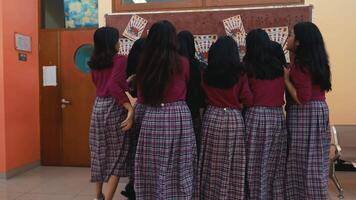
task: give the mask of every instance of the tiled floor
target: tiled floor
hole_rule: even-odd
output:
[[[24,174],[13,178],[9,180],[0,180],[0,200],[90,200],[94,199],[95,190],[95,185],[89,182],[89,168],[78,168],[56,167],[39,167]],[[126,178],[121,179],[115,196],[115,200],[125,200],[120,193],[128,181],[128,179]]]
[[[89,182],[89,168],[74,168],[52,167],[40,167],[9,180],[0,180],[0,200],[92,200],[94,195],[94,185]],[[356,200],[356,172],[343,172],[337,174],[345,190],[345,200]],[[123,178],[120,182],[116,195],[115,200],[126,200],[120,195],[120,191],[124,188],[128,180]],[[330,199],[337,200],[335,186],[329,183]]]

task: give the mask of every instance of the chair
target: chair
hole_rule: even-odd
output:
[[[335,169],[335,165],[338,159],[340,159],[341,155],[341,147],[339,144],[338,135],[335,126],[333,126],[331,127],[332,131],[331,135],[332,133],[331,152],[329,168],[329,178],[332,179],[332,180],[335,185],[337,189],[339,194],[338,197],[339,199],[343,199],[344,197],[343,193],[343,189],[339,181],[336,176]]]

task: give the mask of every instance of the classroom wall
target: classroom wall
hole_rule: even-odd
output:
[[[38,47],[38,0],[12,0],[10,1],[1,1],[1,11],[0,13],[2,38],[4,38],[0,44],[1,53],[0,60],[0,87],[0,153],[1,157],[0,162],[0,173],[7,172],[34,162],[40,160],[39,110],[39,98]],[[17,32],[32,36],[32,53],[28,53],[27,62],[20,62],[18,59],[18,53],[15,49],[14,44],[14,33]]]
[[[356,18],[352,15],[356,10],[356,0],[350,0],[336,1],[314,0],[305,0],[305,5],[314,4],[313,15],[313,20],[320,28],[323,34],[329,54],[330,58],[333,76],[333,91],[327,95],[327,99],[330,109],[330,118],[332,124],[352,125],[356,125],[356,106],[350,106],[350,103],[353,102],[356,97],[356,83],[353,72],[356,70],[356,59],[352,59],[354,52],[352,49],[356,46],[356,40],[352,38],[355,34],[356,28]],[[100,26],[106,25],[104,15],[111,12],[111,1],[105,0],[99,0],[99,22]]]
[[[104,26],[105,26],[105,15],[108,14],[112,13],[112,5],[111,1],[105,0],[98,0],[98,9],[99,27]]]
[[[324,37],[329,55],[331,64],[333,79],[333,91],[327,96],[330,109],[331,122],[337,124],[356,124],[356,106],[352,105],[356,97],[356,82],[354,73],[356,69],[356,59],[354,59],[354,49],[356,45],[356,41],[354,37],[356,30],[356,19],[354,15],[356,8],[356,1],[354,0],[333,1],[317,0],[306,0],[306,4],[314,4],[313,16],[313,20],[319,27]]]

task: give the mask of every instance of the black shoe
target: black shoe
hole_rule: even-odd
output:
[[[134,188],[133,184],[129,183],[125,186],[125,191],[122,191],[121,194],[126,197],[129,199],[127,200],[136,200]]]
[[[100,194],[102,195],[100,197],[95,199],[96,200],[105,200],[105,198],[104,194]]]

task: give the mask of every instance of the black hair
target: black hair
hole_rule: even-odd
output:
[[[210,47],[208,55],[208,65],[204,73],[203,77],[206,84],[212,87],[218,88],[225,89],[231,88],[234,84],[238,82],[239,78],[243,73],[243,67],[240,61],[239,50],[236,41],[232,37],[228,36],[223,36],[218,38],[218,40]]]
[[[133,45],[129,53],[127,63],[126,76],[127,78],[134,74],[136,74],[137,67],[139,63],[141,53],[142,53],[145,41],[145,39],[143,38],[139,38],[141,39],[136,40]]]
[[[326,51],[324,41],[321,33],[317,26],[311,22],[302,22],[295,25],[294,28],[295,41],[299,42],[295,52],[295,63],[299,65],[302,70],[308,69],[312,75],[313,83],[320,86],[323,91],[329,91],[332,89],[331,78],[331,72],[330,68],[328,55]]]
[[[138,86],[141,90],[144,103],[150,105],[158,105],[163,99],[163,95],[167,87],[171,80],[176,74],[181,73],[181,61],[177,46],[178,44],[176,30],[172,23],[166,20],[159,21],[152,25],[145,43],[144,47],[137,71],[136,75]]]
[[[285,55],[283,48],[281,44],[275,41],[271,41],[272,43],[272,50],[273,54],[280,62],[280,63],[283,67],[287,67],[287,63]]]
[[[256,29],[249,32],[246,38],[246,55],[244,56],[244,60],[245,66],[249,76],[252,76],[258,79],[265,80],[272,80],[283,76],[283,68],[280,62],[273,53],[272,44],[270,39],[268,35],[264,30],[260,29]]]
[[[204,107],[205,101],[204,94],[200,84],[201,84],[201,69],[203,68],[203,64],[194,56],[196,51],[194,41],[194,37],[192,33],[188,31],[182,31],[177,34],[179,45],[179,51],[180,55],[185,57],[189,60],[190,66],[190,76],[187,88],[186,102],[191,112],[193,118],[196,118],[200,116],[200,107]]]
[[[92,55],[88,64],[91,69],[94,69],[99,70],[112,67],[113,63],[113,56],[117,54],[116,44],[118,43],[119,37],[119,32],[116,28],[110,27],[104,27],[97,29],[94,34],[94,50],[93,55]]]

